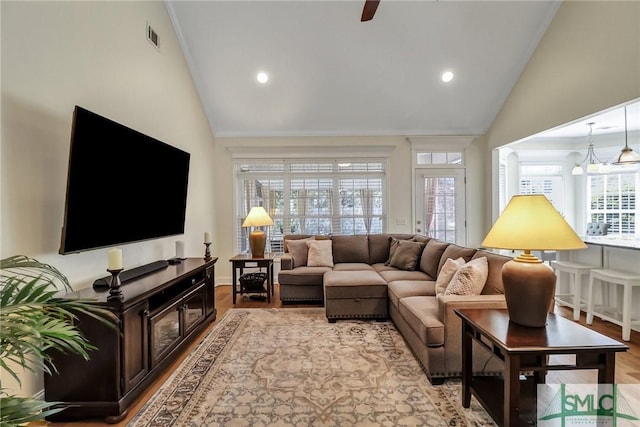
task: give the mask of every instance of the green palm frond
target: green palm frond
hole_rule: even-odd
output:
[[[59,402],[46,402],[38,400],[10,395],[0,397],[0,427],[13,427],[42,419],[47,416],[61,411],[65,407],[59,406]]]
[[[4,285],[5,279],[11,277],[20,277],[24,280],[40,278],[59,290],[58,283],[68,290],[72,289],[66,276],[54,267],[23,255],[16,255],[0,260],[0,269],[10,273],[9,275],[2,274],[2,284]]]
[[[21,382],[17,367],[32,372],[43,371],[50,374],[57,371],[49,352],[53,349],[59,352],[77,354],[88,360],[90,351],[97,349],[83,337],[74,324],[79,314],[91,316],[113,327],[118,319],[109,311],[101,308],[88,300],[60,297],[61,291],[72,291],[67,278],[55,268],[22,255],[1,259],[2,276],[0,282],[0,368],[13,377],[20,386]],[[4,389],[0,388],[0,427],[13,426],[43,418],[47,415],[58,412],[64,408],[52,408],[53,404],[26,398],[7,395]]]

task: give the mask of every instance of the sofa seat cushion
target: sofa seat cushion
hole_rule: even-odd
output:
[[[384,263],[377,263],[370,266],[377,272],[388,271],[393,271],[397,270],[396,268],[389,266]]]
[[[364,271],[330,271],[324,274],[324,284],[325,300],[343,298],[387,298],[387,283],[379,274],[372,270]]]
[[[333,270],[334,271],[356,271],[369,270],[374,271],[373,267],[368,264],[364,263],[339,263],[334,265]]]
[[[331,271],[331,267],[308,267],[299,267],[292,270],[280,270],[278,277],[278,281],[280,284],[295,285],[317,285],[322,286],[324,273]]]
[[[421,280],[430,281],[432,280],[428,275],[423,272],[419,271],[407,271],[395,269],[391,269],[393,270],[379,271],[380,276],[381,276],[388,282],[400,280]]]
[[[438,347],[444,345],[445,328],[438,316],[439,311],[437,298],[430,296],[411,296],[400,300],[398,309],[400,314],[409,325],[424,344],[429,347]]]
[[[388,296],[391,304],[398,308],[399,302],[400,299],[411,296],[435,296],[435,282],[431,281],[398,280],[388,283]]]

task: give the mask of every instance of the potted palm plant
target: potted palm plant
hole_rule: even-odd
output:
[[[65,275],[52,266],[22,255],[18,255],[0,260],[1,277],[0,288],[0,369],[10,375],[21,386],[20,372],[25,371],[37,372],[41,370],[49,374],[56,373],[56,368],[48,352],[54,349],[66,353],[76,353],[88,360],[90,351],[96,349],[80,333],[74,325],[77,313],[85,313],[113,325],[114,320],[110,312],[92,305],[91,301],[70,298],[62,293],[72,291],[68,280]],[[49,415],[64,410],[64,405],[59,402],[47,402],[27,397],[10,394],[0,383],[0,427],[18,426],[28,422],[40,420]]]

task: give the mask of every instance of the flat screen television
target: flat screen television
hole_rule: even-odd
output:
[[[190,154],[186,152],[80,107],[76,105],[73,115],[64,220],[60,250],[61,255],[71,253],[184,233]]]

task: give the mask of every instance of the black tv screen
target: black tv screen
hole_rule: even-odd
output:
[[[190,154],[186,152],[80,107],[76,105],[73,116],[64,220],[60,252],[64,254],[184,233]]]

